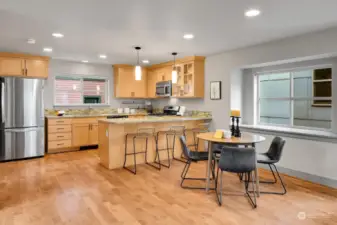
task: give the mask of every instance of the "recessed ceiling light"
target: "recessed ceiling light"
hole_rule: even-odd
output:
[[[83,63],[88,63],[88,60],[82,60]]]
[[[42,49],[44,50],[42,51],[47,52],[52,52],[54,50],[51,48],[47,47]]]
[[[142,60],[142,63],[147,64],[149,63],[149,60]]]
[[[104,59],[108,58],[107,57],[107,56],[103,54],[102,54],[98,56],[101,58]]]
[[[31,38],[27,40],[27,43],[30,44],[35,44],[36,42],[36,40]]]
[[[63,34],[59,33],[54,33],[51,35],[57,38],[62,38],[65,36]]]
[[[249,9],[251,10],[247,10],[245,13],[245,16],[248,17],[253,17],[257,16],[261,13],[260,10],[254,9]]]
[[[194,35],[192,34],[184,34],[183,38],[189,40],[194,38]]]

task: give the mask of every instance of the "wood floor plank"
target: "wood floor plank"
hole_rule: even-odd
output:
[[[223,196],[223,207],[218,206],[213,192],[207,194],[202,190],[188,190],[180,188],[180,174],[183,168],[183,163],[174,161],[170,169],[163,168],[160,172],[147,165],[138,165],[136,176],[123,169],[110,171],[100,166],[96,151],[81,151],[50,155],[44,158],[4,163],[0,163],[0,225],[20,225],[24,224],[35,225],[45,224],[56,225],[73,225],[114,224],[118,225],[189,224],[229,225],[248,224],[258,225],[265,224],[289,224],[328,225],[337,224],[337,190],[291,177],[284,176],[288,191],[286,196],[262,195],[258,200],[258,209],[252,209],[246,198],[242,196]],[[224,173],[224,193],[243,194],[244,187],[236,175]],[[192,164],[189,176],[205,176],[205,163]],[[261,185],[262,190],[275,190],[281,188],[277,185]],[[268,171],[260,170],[261,179],[268,179],[272,176]],[[202,185],[203,183],[192,183],[190,185]]]

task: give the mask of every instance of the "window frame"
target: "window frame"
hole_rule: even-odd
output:
[[[256,85],[256,89],[255,94],[256,98],[255,109],[256,112],[255,117],[255,124],[258,125],[274,127],[280,127],[295,128],[311,130],[332,131],[333,117],[332,112],[330,117],[331,124],[330,128],[322,128],[314,127],[298,126],[294,125],[294,100],[312,100],[312,102],[315,100],[331,100],[332,103],[332,95],[329,97],[314,97],[314,92],[312,97],[294,97],[294,82],[293,73],[295,72],[307,70],[313,70],[318,69],[331,68],[332,74],[331,80],[333,79],[333,71],[334,69],[332,64],[321,64],[319,65],[300,67],[290,68],[277,70],[273,70],[260,72],[255,73]],[[260,97],[260,76],[263,75],[275,73],[286,73],[290,73],[290,97],[279,97],[281,98],[273,97]],[[289,106],[290,113],[289,111],[290,119],[290,124],[287,125],[283,124],[276,124],[260,123],[260,103],[261,99],[264,100],[268,100],[289,101],[290,107]],[[333,86],[331,81],[331,88],[333,93]],[[313,78],[313,71],[312,73],[312,80]],[[332,111],[332,104],[330,108]],[[285,80],[284,78],[279,80]]]
[[[89,107],[98,106],[109,106],[110,104],[110,98],[109,100],[110,92],[110,80],[106,77],[97,76],[93,75],[90,76],[86,75],[55,75],[53,79],[53,96],[54,94],[53,105],[54,107],[65,106],[85,106]],[[81,84],[80,86],[81,88],[81,95],[82,103],[80,104],[57,104],[56,101],[56,82],[57,78],[68,78],[79,79]],[[83,101],[84,101],[83,96],[84,98],[83,81],[85,79],[90,79],[105,80],[105,91],[104,96],[106,100],[106,103],[92,104],[84,104]]]

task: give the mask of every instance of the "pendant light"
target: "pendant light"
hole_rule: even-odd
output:
[[[174,64],[172,72],[172,82],[173,84],[177,83],[177,79],[178,79],[177,75],[177,71],[176,66],[175,58],[177,54],[178,53],[174,52],[172,54],[174,58]]]
[[[139,52],[141,49],[141,47],[135,47],[135,48],[137,52],[137,63],[135,69],[135,80],[139,80],[137,81],[141,80],[142,76],[142,71],[139,61]]]

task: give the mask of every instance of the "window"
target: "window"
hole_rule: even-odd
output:
[[[259,124],[304,127],[327,129],[331,129],[331,104],[332,100],[331,93],[331,77],[332,68],[316,68],[314,69],[306,69],[258,74],[258,107],[257,120]]]
[[[72,105],[95,104],[108,104],[107,95],[108,97],[108,80],[103,78],[91,78],[73,77],[56,77],[55,80],[54,92],[55,94],[55,105]]]

